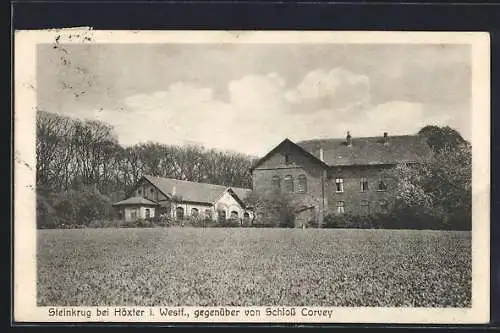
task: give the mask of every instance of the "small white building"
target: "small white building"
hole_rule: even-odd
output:
[[[121,216],[126,220],[134,220],[138,218],[145,218],[163,215],[178,219],[183,219],[189,217],[195,217],[205,219],[216,220],[221,218],[228,219],[236,219],[244,223],[251,221],[253,217],[252,211],[245,206],[244,201],[251,189],[187,181],[182,180],[144,175],[138,182],[129,195],[129,198],[113,204],[119,211]]]
[[[158,204],[152,201],[142,197],[130,197],[130,198],[114,203],[113,206],[119,210],[121,218],[128,221],[130,220],[154,218],[155,214],[155,210],[160,206]]]

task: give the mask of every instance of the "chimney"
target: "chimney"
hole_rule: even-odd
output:
[[[320,144],[319,153],[319,158],[323,163],[324,161],[324,151],[323,144]]]
[[[175,196],[176,194],[176,187],[174,184],[172,191],[172,195]]]
[[[388,132],[384,132],[384,143],[386,146],[389,142],[388,136]]]
[[[346,138],[346,142],[347,146],[351,146],[352,145],[352,141],[351,136],[349,131],[348,130]]]

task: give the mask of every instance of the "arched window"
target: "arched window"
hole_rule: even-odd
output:
[[[246,211],[243,215],[244,220],[246,220],[250,219],[250,214],[247,212]]]
[[[150,218],[150,209],[145,209],[145,218],[148,219]]]
[[[231,211],[231,218],[233,219],[237,219],[238,217],[238,212],[236,211]]]
[[[180,207],[177,207],[176,210],[176,218],[179,219],[183,219],[184,217],[184,208]]]
[[[291,175],[286,175],[284,179],[285,186],[285,190],[290,193],[293,193],[294,191],[294,186],[293,179]]]
[[[198,217],[199,213],[199,210],[196,208],[192,208],[191,211],[191,216],[194,217]]]
[[[274,190],[280,190],[280,177],[276,175],[272,177],[272,186]]]
[[[225,221],[226,219],[226,211],[222,209],[218,210],[218,220],[221,221]]]
[[[205,212],[205,218],[208,219],[212,219],[212,210],[208,209],[206,209]]]
[[[307,179],[305,175],[303,174],[302,174],[298,176],[298,180],[297,191],[301,193],[303,193],[307,192]]]

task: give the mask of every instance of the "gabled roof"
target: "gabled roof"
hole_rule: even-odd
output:
[[[164,194],[170,198],[174,196],[178,198],[182,201],[211,204],[220,198],[226,190],[231,189],[240,200],[244,200],[251,191],[251,189],[204,183],[194,182],[169,178],[158,177],[149,175],[144,175],[143,177]]]
[[[131,197],[124,200],[114,203],[113,206],[126,205],[149,205],[154,206],[158,205],[158,204],[152,201],[142,197]]]
[[[328,166],[326,164],[320,160],[318,158],[302,147],[291,141],[290,139],[286,138],[279,144],[269,152],[263,157],[257,161],[256,162],[251,168],[251,170],[253,170],[263,163],[267,159],[286,145],[289,145],[297,149],[301,152],[306,156],[310,157],[313,161],[318,163],[324,166]]]
[[[323,146],[323,157],[325,162],[330,166],[361,165],[392,164],[400,162],[415,162],[430,155],[431,150],[424,137],[417,135],[401,135],[399,136],[388,136],[388,143],[384,145],[384,140],[383,136],[373,137],[351,137],[352,146],[347,146],[345,139],[323,139],[300,141],[297,144],[307,151],[319,158],[319,149]]]

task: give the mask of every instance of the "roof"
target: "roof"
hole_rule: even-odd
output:
[[[251,189],[212,184],[206,183],[194,182],[169,178],[158,177],[149,175],[144,175],[145,180],[146,179],[163,193],[169,197],[176,196],[180,198],[183,201],[212,204],[220,198],[226,190],[232,190],[237,197],[241,200],[244,200],[251,191]]]
[[[290,140],[290,139],[286,138],[279,144],[269,152],[263,157],[256,161],[250,170],[254,170],[255,169],[264,162],[267,158],[271,156],[277,151],[286,145],[292,146],[308,157],[313,161],[318,163],[324,166],[328,166],[324,162],[320,160],[309,151],[305,150],[304,148]]]
[[[131,197],[124,200],[114,203],[113,206],[124,205],[158,205],[158,204],[152,201],[142,197]]]
[[[319,158],[319,149],[323,146],[323,156],[325,163],[331,166],[358,165],[392,164],[400,162],[414,162],[426,157],[430,154],[431,150],[424,137],[417,135],[402,135],[398,136],[388,136],[388,143],[384,144],[384,136],[372,137],[352,137],[351,142],[351,146],[347,146],[345,139],[321,139],[301,141],[296,144],[302,148]]]

